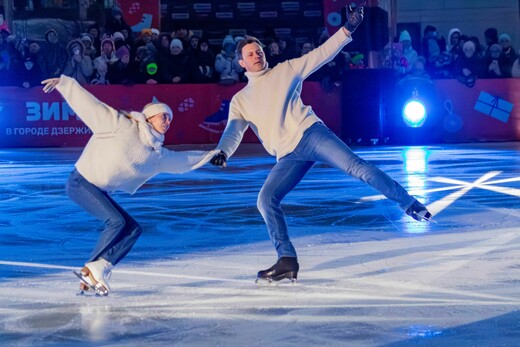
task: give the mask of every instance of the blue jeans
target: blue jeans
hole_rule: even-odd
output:
[[[296,252],[289,238],[287,226],[281,204],[282,199],[297,185],[316,162],[322,162],[339,169],[348,174],[368,184],[383,194],[389,199],[398,203],[403,210],[407,210],[415,200],[404,188],[379,169],[358,156],[326,126],[321,123],[316,123],[306,130],[301,140],[293,152],[282,158],[276,163],[267,178],[258,196],[257,206],[266,224],[268,232],[277,252],[279,257],[297,257]]]
[[[87,212],[104,223],[104,227],[92,253],[88,262],[97,260],[102,258],[115,265],[129,252],[141,234],[142,230],[141,226],[110,197],[107,192],[103,191],[96,186],[87,181],[75,168],[69,176],[66,186],[67,195],[75,202]]]

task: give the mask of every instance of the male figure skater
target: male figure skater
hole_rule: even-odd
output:
[[[227,160],[237,149],[245,131],[250,125],[269,154],[276,156],[277,162],[268,176],[258,196],[257,206],[266,224],[268,232],[278,254],[278,261],[269,269],[258,272],[257,278],[262,280],[277,281],[285,278],[294,281],[299,270],[296,251],[289,238],[287,226],[281,204],[282,199],[297,185],[308,171],[317,161],[329,164],[369,184],[390,199],[398,203],[405,212],[416,220],[428,220],[432,217],[424,205],[408,194],[404,188],[379,169],[354,154],[314,113],[311,107],[304,105],[300,97],[303,82],[309,75],[334,58],[346,44],[352,40],[351,35],[363,20],[363,6],[350,5],[347,10],[347,20],[345,25],[320,46],[304,56],[283,62],[272,69],[268,68],[261,44],[255,37],[247,37],[238,43],[237,50],[240,65],[245,69],[248,80],[248,84],[231,99],[227,126],[217,147],[220,152],[211,159],[212,165],[225,166]]]
[[[131,249],[141,234],[142,228],[109,194],[115,191],[123,191],[132,194],[149,179],[162,172],[181,173],[196,169],[209,161],[218,151],[211,152],[189,151],[175,152],[163,147],[164,136],[170,127],[173,113],[169,106],[163,103],[151,103],[145,106],[141,112],[133,112],[119,111],[97,99],[72,78],[63,75],[59,78],[53,78],[42,81],[44,93],[49,93],[57,89],[79,118],[89,127],[93,134],[81,155],[69,177],[66,186],[67,195],[88,213],[103,222],[104,227],[88,261],[77,275],[81,278],[80,290],[88,290],[91,286],[98,295],[105,296],[109,294],[108,278],[112,267],[119,263]]]

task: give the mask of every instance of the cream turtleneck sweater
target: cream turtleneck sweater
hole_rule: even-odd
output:
[[[189,151],[175,152],[162,147],[164,136],[154,130],[142,113],[136,112],[125,113],[120,112],[100,101],[82,87],[72,78],[62,75],[57,88],[78,117],[89,127],[93,134],[76,164],[77,171],[89,181],[104,191],[123,191],[133,194],[141,185],[154,176],[162,172],[175,173],[181,173],[196,169],[208,162],[217,151],[204,152],[200,151]]]
[[[268,153],[275,156],[279,159],[292,152],[300,141],[306,129],[316,122],[321,122],[310,106],[304,105],[301,97],[302,83],[308,76],[333,59],[345,45],[353,39],[340,29],[323,44],[304,56],[286,61],[275,66],[255,73],[247,72],[248,84],[233,97],[230,104],[228,123],[217,148],[223,150],[229,157],[233,154],[241,142],[244,133],[250,126],[259,138]]]

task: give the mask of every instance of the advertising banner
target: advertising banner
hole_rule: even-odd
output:
[[[141,111],[144,105],[155,100],[168,104],[174,112],[172,125],[165,138],[165,145],[184,144],[217,144],[227,123],[229,104],[232,97],[244,84],[225,86],[214,84],[192,84],[190,85],[136,85],[132,86],[112,85],[91,85],[84,87],[100,100],[118,110]],[[57,91],[48,94],[44,94],[41,87],[27,89],[16,87],[1,87],[0,92],[0,148],[35,147],[79,147],[84,146],[92,134],[82,121],[76,117],[73,111]],[[318,115],[334,130],[338,131],[340,119],[339,92],[324,93],[318,82],[305,82],[302,97],[305,102],[312,105]],[[243,141],[254,143],[259,141],[249,129]]]

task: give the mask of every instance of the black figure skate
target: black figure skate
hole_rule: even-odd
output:
[[[296,258],[292,257],[281,257],[273,266],[266,270],[258,271],[256,283],[260,281],[265,281],[270,282],[275,281],[279,281],[286,278],[295,283],[299,269],[299,265]]]
[[[432,216],[431,214],[424,205],[417,200],[415,200],[413,204],[406,210],[406,214],[418,221],[430,221],[432,220]]]

